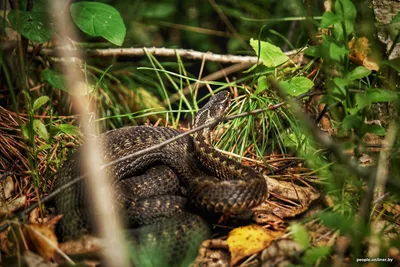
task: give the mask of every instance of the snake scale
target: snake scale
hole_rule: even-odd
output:
[[[219,213],[240,213],[260,203],[264,198],[267,192],[266,180],[260,173],[225,156],[213,148],[211,142],[212,131],[218,123],[217,120],[213,125],[173,142],[157,150],[136,158],[131,158],[113,165],[107,169],[117,205],[126,225],[128,238],[132,241],[132,254],[136,255],[133,259],[135,266],[187,266],[196,254],[200,243],[210,235],[210,228],[207,222],[199,216],[197,210]],[[98,137],[98,142],[102,149],[104,162],[109,162],[167,140],[181,133],[177,130],[163,127],[143,126],[132,126],[105,132]],[[85,233],[91,233],[96,231],[93,220],[95,216],[85,183],[81,181],[55,197],[56,208],[63,216],[58,228],[63,240],[76,238]],[[226,115],[230,105],[230,97],[228,92],[223,91],[214,95],[196,114],[194,127],[203,125]],[[55,183],[55,189],[81,175],[80,152],[78,148],[67,160],[59,171]]]

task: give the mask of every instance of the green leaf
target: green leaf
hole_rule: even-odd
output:
[[[303,249],[305,249],[309,247],[310,243],[310,239],[308,233],[306,229],[303,225],[295,223],[290,226],[290,230],[294,240],[299,244],[301,245]]]
[[[360,110],[365,109],[363,108],[367,107],[371,105],[371,102],[369,98],[368,98],[366,93],[359,93],[355,94],[355,101],[357,105],[357,109]]]
[[[279,84],[283,91],[292,96],[297,96],[302,94],[310,90],[314,85],[313,81],[307,78],[303,77],[295,77],[288,81],[280,82],[280,84]]]
[[[75,136],[79,135],[80,131],[79,128],[73,125],[67,124],[61,124],[57,126],[57,130],[58,129],[63,132],[70,135]]]
[[[38,109],[43,105],[49,101],[51,99],[47,96],[42,96],[38,98],[34,101],[33,108],[33,110],[37,110]]]
[[[126,33],[126,29],[122,19],[119,13],[116,9],[109,5],[97,2],[78,2],[71,4],[70,9],[71,15],[75,23],[81,30],[87,34],[95,37],[100,36],[104,38],[110,42],[119,46],[121,46],[124,40]]]
[[[370,125],[364,124],[362,128],[362,132],[366,133],[368,133],[366,132],[375,134],[379,136],[384,136],[386,135],[386,131],[382,126],[378,125]]]
[[[334,5],[334,9],[341,22],[344,22],[345,30],[346,30],[346,34],[349,35],[354,32],[354,26],[357,12],[355,7],[351,0],[336,0]]]
[[[69,92],[68,91],[66,85],[65,78],[64,80],[64,75],[61,73],[51,69],[46,69],[41,72],[45,78],[48,83],[52,86],[61,90]]]
[[[267,77],[260,77],[258,80],[257,88],[255,92],[254,91],[254,95],[258,95],[264,91],[269,88],[269,84],[266,78]]]
[[[331,43],[329,47],[329,57],[333,60],[339,62],[339,63],[343,61],[345,55],[349,53],[349,50],[344,47],[343,45],[339,46],[335,43]]]
[[[35,119],[33,122],[33,128],[36,133],[41,137],[46,140],[50,139],[49,138],[49,135],[47,130],[45,126],[41,120]]]
[[[399,94],[396,92],[391,91],[382,89],[370,89],[366,91],[366,97],[373,103],[384,102],[388,102],[395,101],[399,98]]]
[[[289,59],[282,51],[279,47],[273,45],[267,42],[260,41],[252,39],[251,38],[250,43],[250,44],[265,66],[270,67],[276,67],[288,61]],[[260,52],[259,49],[259,43],[260,45]]]
[[[346,88],[349,84],[349,82],[348,80],[336,77],[333,81],[334,81],[334,87],[332,91],[332,94],[340,99],[344,99],[344,98],[346,95]]]
[[[11,10],[8,15],[8,19],[11,23],[16,31],[25,37],[37,43],[42,43],[50,41],[53,35],[53,28],[52,24],[49,19],[49,14],[45,12],[30,12],[19,10]]]
[[[357,128],[361,126],[362,121],[362,117],[359,115],[355,114],[353,115],[349,115],[345,117],[342,123],[342,129],[345,130],[349,130],[353,128]]]
[[[323,57],[323,54],[321,50],[323,49],[321,49],[322,47],[320,46],[311,46],[309,47],[303,52],[307,55],[313,57]]]
[[[320,28],[326,28],[340,21],[340,18],[332,12],[330,11],[328,11],[323,14],[320,25]]]
[[[26,123],[21,126],[22,133],[24,137],[28,140],[32,140],[33,136],[33,132],[29,122]]]
[[[360,66],[356,68],[349,73],[348,74],[347,79],[352,80],[360,79],[369,76],[371,74],[371,70],[368,69],[362,66]]]
[[[330,254],[330,250],[332,250],[328,247],[313,247],[305,252],[305,254],[302,259],[306,266],[311,266],[315,264],[320,258],[328,256]]]
[[[392,40],[395,40],[396,36],[400,34],[400,12],[398,12],[394,17],[389,25],[387,29],[389,33]],[[398,44],[400,41],[400,37],[397,41]]]

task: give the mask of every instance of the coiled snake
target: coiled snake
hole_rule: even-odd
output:
[[[239,213],[262,202],[267,192],[266,180],[263,176],[252,169],[228,158],[213,148],[211,144],[211,134],[218,122],[216,121],[212,126],[180,139],[140,157],[131,159],[115,164],[107,170],[109,174],[116,201],[125,220],[132,243],[135,265],[155,265],[163,266],[170,265],[185,266],[191,262],[201,242],[209,236],[209,226],[201,217],[196,214],[196,210],[206,210],[216,213]],[[164,141],[178,135],[179,131],[169,128],[145,126],[133,126],[106,132],[97,138],[102,149],[105,162],[109,162]],[[75,238],[85,233],[94,232],[92,204],[88,198],[86,185],[82,182],[70,187],[55,198],[55,202],[58,212],[64,215],[59,228],[63,239]],[[194,128],[222,117],[227,113],[230,103],[229,93],[222,91],[211,97],[208,103],[199,110],[195,118]],[[72,154],[59,171],[55,184],[56,188],[81,175],[81,167],[79,162],[80,150]]]

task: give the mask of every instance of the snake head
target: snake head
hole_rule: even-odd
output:
[[[225,91],[221,91],[212,96],[211,97],[209,101],[200,109],[196,116],[194,126],[196,127],[203,124],[210,122],[210,121],[215,119],[219,119],[226,115],[229,109],[230,105],[230,96],[229,92]]]

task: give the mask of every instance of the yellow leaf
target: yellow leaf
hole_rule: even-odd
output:
[[[241,227],[235,229],[230,232],[227,241],[231,255],[231,265],[235,264],[244,258],[260,251],[269,246],[272,241],[283,234],[282,232],[276,232],[268,231],[260,226],[254,225],[247,226]]]

